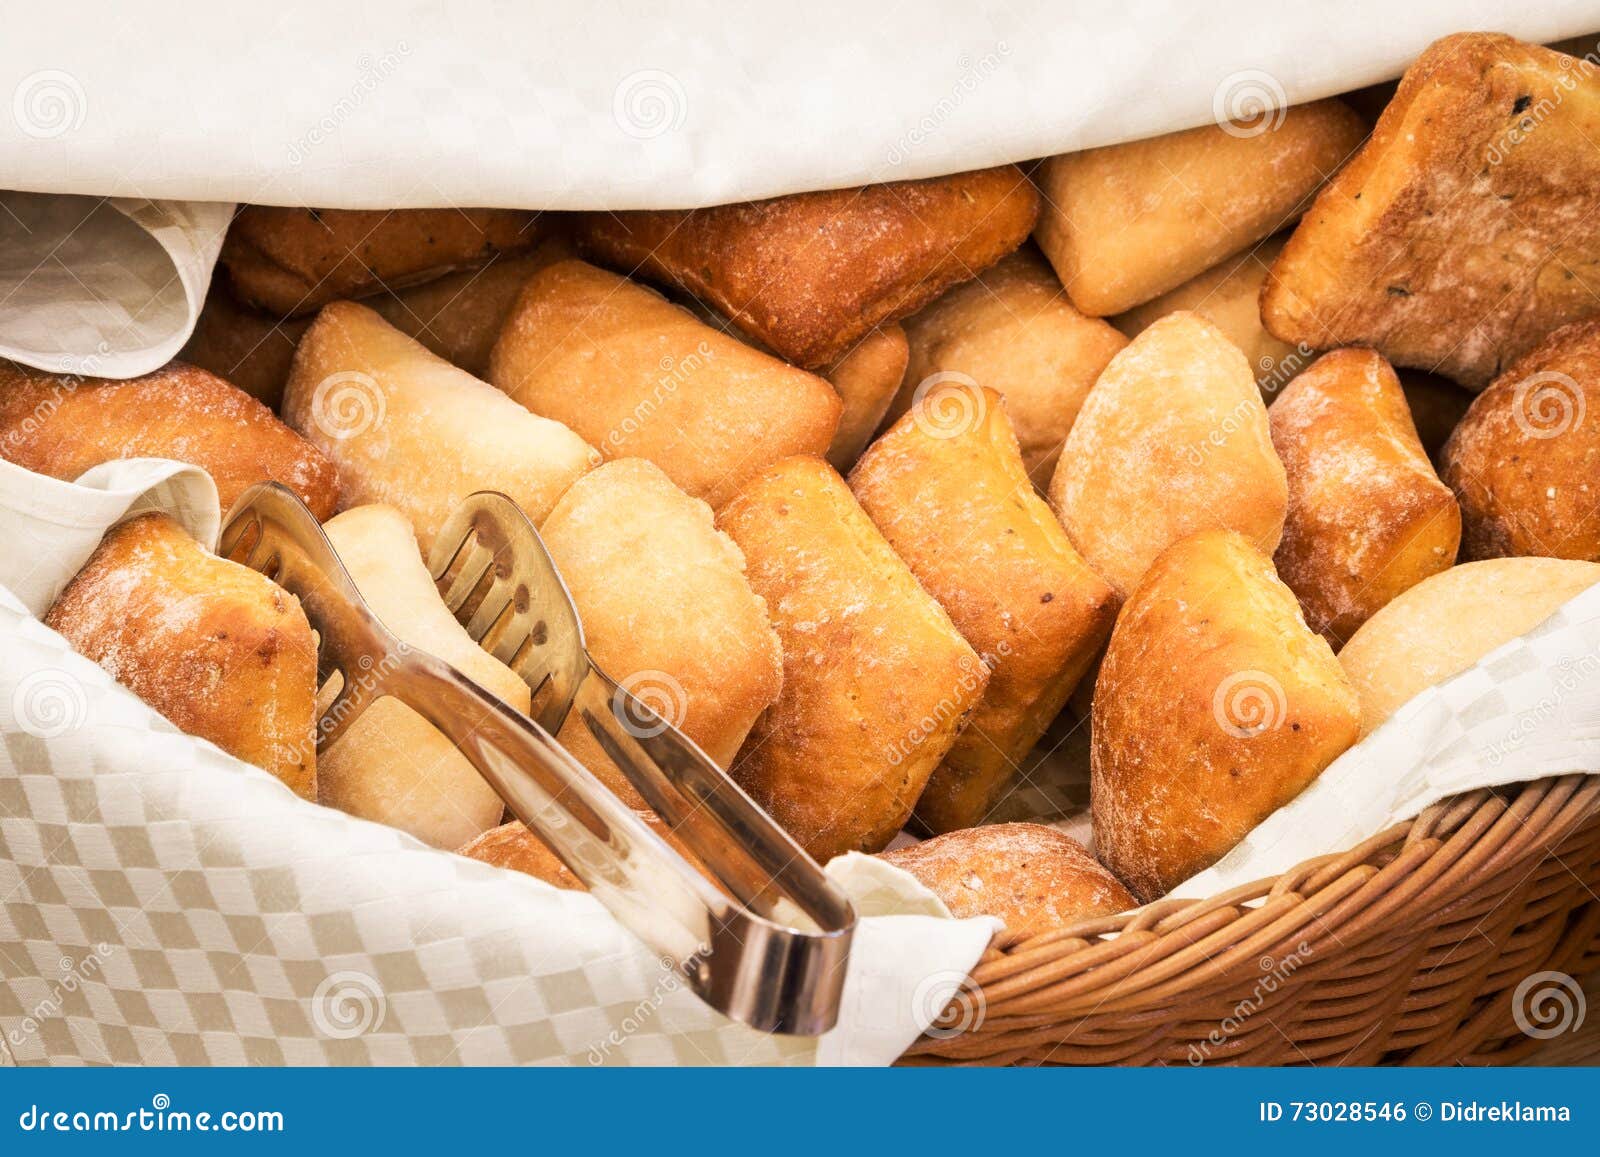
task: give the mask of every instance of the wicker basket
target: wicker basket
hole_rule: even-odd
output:
[[[1600,965],[1600,776],[1571,775],[1510,788],[1477,791],[1446,801],[1344,853],[1305,861],[1290,872],[1203,900],[1163,900],[1122,916],[1088,921],[1021,940],[997,937],[936,1026],[907,1052],[903,1063],[1250,1064],[1502,1063],[1517,1060],[1542,1042],[1518,1030],[1512,1005],[1516,987],[1531,974],[1549,970],[1580,977]]]

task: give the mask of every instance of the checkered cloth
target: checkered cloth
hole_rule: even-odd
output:
[[[1042,0],[949,0],[912,6],[817,0],[802,6],[685,0],[669,5],[389,0],[384,4],[275,6],[282,34],[265,35],[251,18],[159,19],[133,4],[99,18],[91,36],[58,5],[10,5],[0,46],[0,178],[13,187],[167,198],[366,208],[485,205],[538,209],[679,207],[941,174],[1141,137],[1324,96],[1396,76],[1432,39],[1465,29],[1491,28],[1541,42],[1590,31],[1597,21],[1593,0],[1552,0],[1509,5],[1497,0],[1345,0],[1334,22],[1318,6],[1235,0],[1219,20],[1212,6],[1172,0],[1114,5],[1061,4]]]
[[[134,377],[158,368],[174,357],[193,331],[233,208],[231,204],[171,202],[0,192],[0,356],[54,372],[118,378]]]
[[[77,485],[46,479],[0,461],[0,541],[30,546],[0,553],[0,1039],[15,1062],[205,1064],[747,1064],[888,1063],[941,1011],[995,929],[991,919],[951,921],[941,903],[901,872],[869,857],[849,856],[829,866],[861,913],[839,1027],[817,1042],[759,1034],[712,1012],[592,898],[426,847],[405,834],[299,800],[270,776],[178,731],[36,619],[110,525],[128,514],[160,505],[209,543],[218,530],[215,491],[205,474],[175,463],[134,460],[99,467]]]

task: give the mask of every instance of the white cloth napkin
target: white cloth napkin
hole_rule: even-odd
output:
[[[111,525],[149,509],[165,509],[208,545],[219,532],[216,490],[205,473],[170,461],[134,460],[100,466],[74,484],[0,466],[0,687],[0,1034],[19,1063],[254,1063],[888,1064],[932,1022],[989,941],[997,921],[951,919],[941,903],[906,874],[869,857],[849,856],[829,866],[861,912],[839,1026],[817,1042],[758,1034],[709,1010],[592,898],[428,848],[407,835],[299,800],[269,775],[175,729],[37,620]]]

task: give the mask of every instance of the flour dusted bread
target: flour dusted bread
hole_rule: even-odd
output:
[[[250,485],[274,480],[292,489],[320,519],[332,513],[337,494],[336,470],[326,455],[283,424],[260,402],[209,372],[176,362],[136,379],[116,380],[55,375],[0,361],[0,455],[30,470],[69,480],[106,461],[137,457],[164,457],[197,465],[212,475],[224,513]]]
[[[1016,248],[1029,235],[1038,211],[1038,195],[1019,170],[1010,165],[936,178],[785,196],[706,209],[582,214],[573,226],[577,242],[601,262],[662,284],[673,285],[718,309],[739,327],[794,364],[810,369],[834,363],[877,325],[899,319]]]
[[[518,403],[569,426],[608,458],[637,457],[651,460],[685,491],[717,507],[760,469],[794,453],[825,453],[837,428],[842,403],[827,382],[758,351],[705,324],[651,290],[581,261],[562,261],[528,279],[491,356],[490,380]]]
[[[1443,454],[1444,477],[1460,499],[1465,526],[1463,554],[1470,559],[1531,555],[1600,561],[1600,318],[1563,327],[1519,361],[1476,398],[1454,432]]]
[[[1366,132],[1357,114],[1336,100],[1324,100],[1275,112],[1252,124],[1207,125],[1166,135],[1048,158],[1034,174],[1044,200],[1035,237],[1078,309],[1095,317],[1121,313],[1172,289],[1285,226],[1299,213],[1310,196],[1356,148]]]
[[[989,681],[984,664],[862,511],[842,479],[821,459],[798,457],[776,464],[752,480],[719,514],[718,523],[743,550],[750,585],[764,600],[783,647],[783,686],[777,702],[758,719],[731,770],[735,779],[820,862],[847,850],[880,851],[907,821],[933,770],[945,756]]]
[[[374,701],[322,755],[319,794],[320,802],[356,816],[396,827],[437,848],[454,848],[499,823],[505,810],[502,800],[448,739],[412,709],[388,696]],[[397,509],[377,504],[351,508],[328,522],[324,529],[366,602],[382,623],[408,645],[451,664],[476,683],[521,712],[528,709],[531,693],[520,677],[474,643],[444,605],[421,558],[412,529]]]
[[[1348,344],[1373,345],[1393,363],[1435,370],[1477,390],[1563,323],[1600,313],[1600,233],[1585,224],[1600,208],[1600,69],[1557,52],[1490,33],[1469,33],[1440,39],[1415,60],[1362,152],[1322,191],[1279,257],[1263,292],[1262,313],[1268,328],[1281,339],[1318,348]]]
[[[1531,557],[1484,560],[1462,564],[1417,584],[1372,616],[1339,652],[1339,661],[1360,699],[1362,736],[1371,732],[1412,697],[1466,669],[1494,649],[1534,628],[1564,603],[1600,580],[1600,563]]]
[[[1186,537],[1162,553],[1122,609],[1100,669],[1094,700],[1091,740],[1091,801],[1096,849],[1102,861],[1142,899],[1151,901],[1220,859],[1253,827],[1296,796],[1356,739],[1358,700],[1327,643],[1305,625],[1293,593],[1279,581],[1268,558],[1236,532],[1211,530]]]
[[[946,380],[969,380],[1003,394],[1029,475],[1041,489],[1047,484],[1061,447],[1088,392],[1111,358],[1127,344],[1126,339],[1107,322],[1080,314],[1068,300],[1048,263],[1030,246],[1008,256],[974,280],[957,286],[903,322],[910,342],[910,357],[902,387],[889,412],[895,418],[909,410],[918,396]]]
[[[392,504],[406,515],[426,552],[452,508],[470,493],[488,488],[508,494],[538,523],[568,486],[590,467],[594,451],[561,423],[534,415],[490,385],[447,363],[358,303],[337,302],[325,308],[300,342],[282,406],[287,422],[323,449],[339,465],[339,507],[371,503]]]
[[[1280,234],[1224,260],[1176,288],[1113,319],[1114,325],[1131,339],[1161,318],[1178,311],[1192,311],[1211,322],[1244,354],[1267,403],[1310,361],[1314,351],[1284,342],[1267,331],[1261,319],[1259,301],[1261,287],[1287,236]]]
[[[1024,939],[1082,920],[1119,914],[1139,906],[1134,896],[1077,841],[1051,827],[1033,823],[1005,823],[954,831],[918,844],[880,854],[885,861],[908,872],[942,900],[956,919],[985,915],[1000,917],[1012,939]]]
[[[113,528],[46,614],[45,623],[182,731],[212,742],[231,755],[269,771],[300,797],[315,799],[317,787],[315,732],[316,655],[312,632],[297,599],[259,574],[208,552],[164,514],[146,514]]]
[[[604,464],[574,484],[547,518],[540,533],[578,608],[591,657],[602,670],[696,742],[719,766],[728,767],[758,716],[777,699],[783,678],[779,639],[767,620],[767,608],[746,583],[744,559],[735,543],[715,528],[709,506],[683,493],[656,466],[639,459],[622,459]],[[563,727],[558,738],[630,806],[643,808],[644,800],[613,766],[582,722],[574,716]]]
[[[1176,313],[1156,322],[1114,357],[1089,394],[1066,441],[1049,488],[1050,502],[1080,554],[1124,598],[1157,555],[1176,540],[1201,529],[1228,528],[1244,533],[1264,553],[1277,549],[1288,501],[1284,470],[1272,446],[1266,413],[1247,362],[1215,326],[1193,313]]]
[[[951,382],[928,394],[868,450],[849,479],[855,497],[927,592],[937,600],[989,670],[989,683],[971,718],[928,783],[916,807],[916,820],[932,832],[946,832],[983,823],[1017,778],[1020,766],[1103,646],[1115,614],[1116,595],[1083,560],[1029,480],[1002,396],[992,390]]]
[[[1287,473],[1289,502],[1283,537],[1274,557],[1279,575],[1299,599],[1307,622],[1337,649],[1378,609],[1418,582],[1455,564],[1462,520],[1453,495],[1435,473],[1416,434],[1398,378],[1381,355],[1372,350],[1351,348],[1327,353],[1293,381],[1268,411],[1273,441]]]
[[[538,238],[535,213],[506,209],[456,209],[358,210],[246,206],[237,214],[227,234],[220,259],[238,299],[280,317],[313,312],[324,304],[342,298],[356,298],[426,280],[455,269],[482,264],[498,255],[531,247]]]

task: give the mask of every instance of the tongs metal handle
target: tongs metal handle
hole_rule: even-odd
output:
[[[835,1025],[855,918],[847,897],[695,745],[595,669],[582,673],[572,699],[607,752],[727,888],[727,894],[698,872],[555,740],[552,729],[514,709],[445,663],[401,642],[371,613],[314,517],[287,488],[267,482],[244,493],[225,522],[219,552],[263,572],[298,597],[319,636],[319,669],[325,677],[339,671],[344,684],[319,721],[319,748],[335,743],[371,701],[390,694],[423,716],[458,747],[523,822],[551,847],[603,905],[683,976],[691,989],[716,1010],[760,1030],[816,1036]]]

